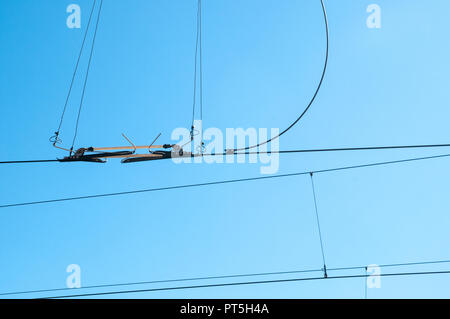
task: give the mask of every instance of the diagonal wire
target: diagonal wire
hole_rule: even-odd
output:
[[[161,280],[145,281],[137,282],[121,283],[111,284],[97,285],[87,286],[79,288],[80,289],[107,288],[125,286],[148,285],[148,284],[167,283],[178,282],[197,281],[217,279],[227,279],[243,277],[250,277],[265,276],[280,275],[297,274],[304,273],[321,272],[321,269],[311,269],[309,270],[299,270],[276,272],[253,273],[245,274],[241,274],[227,275],[217,276],[197,277],[191,278],[171,279]],[[67,291],[73,291],[73,288],[56,288],[54,289],[48,289],[34,290],[24,291],[10,292],[0,293],[0,296],[16,295],[38,293],[48,292]]]
[[[124,286],[131,286],[152,284],[159,283],[181,282],[218,279],[226,279],[242,277],[254,277],[258,276],[281,275],[296,274],[305,273],[322,272],[324,269],[305,269],[301,270],[296,270],[272,272],[265,272],[241,274],[225,275],[200,277],[186,278],[172,279],[145,281],[133,282],[108,284],[85,286],[79,289],[83,290],[97,288],[108,288]],[[446,264],[450,263],[450,260],[435,260],[433,261],[427,261],[403,263],[395,263],[379,265],[380,268],[410,266],[437,264]],[[10,292],[4,292],[0,293],[0,296],[17,295],[48,292],[73,291],[73,288],[54,288],[52,289],[46,289],[22,291]],[[330,268],[327,270],[332,271],[352,270],[361,269],[367,269],[367,266],[347,266],[349,267]]]
[[[72,91],[75,79],[79,66],[79,65],[84,48],[87,36],[90,26],[92,18],[96,3],[97,0],[94,0],[93,3],[90,13],[90,14],[87,26],[84,35],[81,47],[77,60],[75,68],[72,77],[67,96],[65,102],[58,129],[55,133],[56,135],[56,139],[58,138],[62,125],[65,114],[68,104],[69,99]]]
[[[181,290],[191,289],[206,288],[222,287],[239,286],[250,285],[267,284],[282,283],[323,280],[342,279],[366,278],[371,275],[363,274],[361,275],[348,275],[324,277],[311,277],[303,278],[283,279],[259,281],[250,281],[242,282],[224,283],[210,284],[186,286],[167,287],[146,289],[127,290],[106,292],[91,293],[67,295],[64,295],[48,297],[45,299],[53,299],[89,297],[135,293]],[[413,272],[389,273],[376,275],[382,277],[414,276],[435,275],[443,275],[450,274],[450,270],[443,271]]]
[[[111,193],[99,194],[74,197],[28,202],[0,205],[0,209],[5,208],[43,204],[89,199],[127,195],[163,191],[209,186],[225,184],[229,184],[245,182],[283,178],[304,175],[312,173],[308,171],[306,172],[300,172],[285,174],[267,176],[226,180],[202,183],[181,185],[172,186],[137,190]],[[314,174],[334,172],[348,170],[396,164],[412,162],[435,159],[440,159],[450,157],[450,154],[443,154],[434,156],[414,158],[405,159],[392,161],[380,162],[365,164],[341,167],[319,170],[313,171]]]

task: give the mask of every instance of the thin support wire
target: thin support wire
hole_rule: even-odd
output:
[[[313,174],[311,171],[310,174],[312,189],[314,201],[315,208],[315,212],[318,230],[320,242],[323,265],[324,277],[326,278],[328,277],[326,265],[323,243],[321,231],[319,216],[318,211],[316,195],[314,183]]]
[[[188,144],[193,141],[195,135],[200,135],[201,139],[201,144],[199,152],[201,154],[203,154],[203,149],[204,145],[203,138],[203,124],[200,132],[196,129],[194,125],[195,117],[195,110],[198,102],[199,105],[200,121],[203,122],[203,73],[202,50],[202,1],[198,0],[197,19],[196,41],[195,52],[195,60],[194,64],[195,68],[194,73],[194,86],[193,99],[192,112],[191,137],[191,141],[182,146],[184,146]],[[197,81],[199,86],[199,101],[197,101]]]
[[[367,270],[367,265],[365,268],[365,273],[366,277],[364,278],[365,284],[365,299],[369,298],[368,297],[368,295],[367,278],[368,280],[367,275],[368,275]]]
[[[84,82],[83,87],[81,99],[76,122],[75,131],[70,151],[71,155],[75,144],[78,132],[79,122],[83,104],[85,96],[85,93],[89,76],[89,73],[93,56],[93,53],[95,45],[99,23],[101,15],[103,3],[103,0],[101,0],[98,13],[95,29],[92,42],[88,64]]]
[[[94,0],[90,13],[89,18],[82,42],[78,57],[76,63],[75,68],[71,80],[68,92],[66,98],[59,124],[58,128],[54,136],[49,139],[56,145],[61,142],[59,136],[68,104],[71,94],[77,73],[84,48],[86,40],[90,27],[93,14],[96,4],[96,0]]]

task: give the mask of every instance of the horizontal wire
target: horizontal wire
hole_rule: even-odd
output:
[[[0,209],[24,206],[29,206],[33,205],[54,203],[98,198],[118,196],[152,192],[172,190],[189,188],[209,186],[224,184],[228,184],[252,181],[274,179],[304,175],[312,173],[316,174],[340,171],[361,168],[395,164],[418,161],[442,158],[450,157],[449,153],[440,155],[424,157],[420,157],[398,160],[372,163],[334,168],[320,170],[300,172],[287,174],[276,175],[248,178],[236,179],[202,183],[181,185],[146,189],[111,193],[99,194],[65,198],[28,202],[10,204],[0,205]]]
[[[412,266],[421,265],[441,264],[446,263],[450,263],[450,260],[438,260],[434,261],[427,261],[419,262],[399,263],[387,264],[375,265],[381,268],[396,267]],[[364,269],[368,266],[356,266],[354,267],[346,267],[334,268],[328,269],[331,271],[349,270],[360,269]]]
[[[413,272],[392,273],[373,275],[369,274],[357,275],[329,276],[327,277],[314,277],[302,278],[284,279],[257,281],[252,281],[228,283],[223,283],[199,285],[185,286],[168,287],[145,289],[127,290],[107,292],[90,293],[80,294],[66,295],[47,297],[43,299],[58,299],[67,298],[88,297],[112,295],[123,294],[138,293],[164,291],[180,290],[204,288],[223,287],[238,286],[249,285],[264,284],[283,283],[320,280],[341,279],[349,279],[373,277],[387,277],[408,276],[431,275],[439,275],[450,274],[450,270],[443,271]]]
[[[58,160],[26,160],[22,161],[1,161],[0,164],[19,164],[36,163],[55,162],[58,162]]]
[[[352,151],[378,150],[404,149],[429,148],[435,148],[450,147],[450,144],[425,144],[421,145],[409,145],[387,146],[380,146],[358,147],[334,148],[310,149],[285,150],[279,151],[273,151],[261,152],[257,151],[239,152],[233,154],[262,154],[267,153],[265,154],[277,153],[281,154],[292,153],[304,153],[325,152],[329,152]]]
[[[327,152],[359,151],[378,150],[410,149],[431,148],[437,148],[450,147],[450,144],[424,144],[422,145],[411,145],[389,146],[380,146],[358,147],[336,148],[308,149],[287,150],[275,151],[253,151],[241,152],[209,154],[201,154],[201,156],[225,156],[238,155],[273,154],[283,154],[304,153]],[[52,160],[24,160],[0,161],[0,164],[18,164],[35,163],[56,162],[60,162],[56,159]]]
[[[96,195],[73,198],[56,200],[35,202],[0,206],[0,208],[46,203],[58,201],[62,201],[100,197],[111,196],[154,191],[179,188],[194,187],[248,181],[273,178],[278,178],[308,174],[311,172],[300,172],[302,173],[285,174],[281,175],[242,179],[207,183],[186,185],[154,189],[117,193]],[[100,285],[84,288],[97,288],[130,285],[143,284],[170,282],[196,280],[200,280],[241,277],[256,276],[290,274],[305,272],[311,272],[322,271],[320,270],[303,270],[301,271],[296,271],[272,273],[266,273],[242,275],[219,276],[211,277],[205,277],[182,279],[167,280],[148,282],[107,285]],[[407,162],[446,157],[450,156],[449,154],[435,156],[416,158],[393,161],[373,163],[329,169],[314,171],[314,173],[321,173],[341,170],[391,164]],[[435,264],[450,261],[433,261],[431,262],[405,263],[401,264],[380,265],[380,267],[409,266],[412,265]],[[0,295],[16,294],[58,291],[65,290],[65,288],[55,289],[35,291],[11,293],[4,293]],[[338,270],[362,269],[365,266],[359,266],[357,267],[345,267],[328,269],[331,271]]]
[[[107,288],[129,286],[144,285],[160,283],[182,282],[191,281],[197,281],[217,279],[227,279],[243,277],[274,276],[272,275],[283,275],[318,272],[323,272],[323,269],[309,269],[305,270],[297,270],[274,272],[266,272],[256,273],[240,274],[213,276],[199,277],[175,279],[170,279],[134,282],[109,284],[94,285],[77,288],[81,290],[99,288]],[[52,289],[30,290],[26,291],[6,292],[0,293],[0,296],[6,296],[48,292],[69,291],[73,291],[73,288],[54,288]],[[391,267],[412,266],[420,265],[439,264],[450,263],[450,260],[437,260],[435,261],[428,261],[404,263],[391,264],[377,265],[378,267],[383,268]],[[329,268],[328,271],[339,271],[346,270],[365,269],[369,266],[358,266],[354,267],[349,267]]]
[[[108,288],[113,287],[128,286],[143,285],[161,283],[181,282],[192,281],[208,280],[217,279],[226,279],[244,277],[250,277],[263,276],[276,275],[297,274],[301,273],[322,272],[321,268],[316,270],[301,270],[278,272],[259,273],[249,274],[226,275],[220,276],[197,277],[191,278],[171,279],[163,280],[145,281],[137,282],[121,283],[113,284],[95,285],[78,288],[79,289]],[[54,289],[34,290],[27,291],[0,293],[0,296],[14,295],[36,293],[50,292],[74,290],[73,288],[58,288]]]

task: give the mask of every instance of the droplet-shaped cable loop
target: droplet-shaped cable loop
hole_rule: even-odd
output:
[[[230,149],[224,151],[231,154],[236,152],[241,151],[257,148],[270,142],[277,139],[283,135],[298,123],[308,111],[314,102],[320,90],[324,80],[327,68],[328,63],[329,49],[329,33],[328,20],[325,6],[323,0],[320,0],[322,8],[325,26],[326,36],[326,49],[324,65],[321,77],[315,92],[310,101],[305,109],[295,121],[291,125],[276,136],[273,137],[264,142],[250,146],[242,148],[236,149]]]

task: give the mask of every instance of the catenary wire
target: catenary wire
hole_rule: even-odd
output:
[[[328,152],[360,151],[381,150],[409,149],[432,148],[443,148],[450,147],[450,144],[423,144],[421,145],[410,145],[388,146],[380,146],[358,147],[336,148],[310,149],[285,150],[277,151],[269,151],[265,152],[261,151],[255,151],[241,152],[229,154],[230,153],[220,153],[202,154],[203,157],[212,156],[223,156],[248,155],[271,154],[284,154],[305,153]],[[0,164],[12,164],[31,163],[54,162],[60,162],[57,160],[31,160],[27,161],[15,160],[10,161],[1,161]]]
[[[266,284],[285,283],[294,282],[339,279],[347,279],[366,278],[374,275],[363,274],[361,275],[344,275],[340,276],[318,277],[297,278],[289,279],[284,279],[257,281],[236,282],[230,283],[222,283],[186,286],[166,287],[146,289],[127,290],[106,292],[88,293],[82,294],[64,295],[47,297],[44,299],[53,299],[72,298],[101,296],[122,294],[137,293],[152,292],[194,289],[205,288],[224,287],[249,285]],[[432,275],[443,275],[450,274],[450,270],[446,270],[442,271],[412,272],[390,273],[375,275],[381,277],[417,276]]]
[[[244,274],[228,275],[216,276],[198,277],[190,278],[172,279],[160,280],[146,281],[123,283],[111,284],[97,285],[87,286],[78,289],[107,288],[125,286],[130,286],[143,285],[163,283],[180,282],[193,281],[199,281],[217,279],[227,279],[243,277],[255,277],[259,276],[280,275],[297,274],[304,273],[319,272],[323,270],[318,269],[310,270],[299,270],[279,272],[256,273],[248,274]],[[74,289],[72,288],[57,288],[55,289],[49,289],[35,290],[12,292],[0,293],[0,296],[15,295],[37,293],[51,292],[64,291],[69,291]]]
[[[202,287],[212,287],[234,285],[255,284],[276,282],[297,281],[310,280],[325,279],[321,277],[317,277],[315,278],[303,278],[295,279],[279,280],[267,281],[251,282],[237,283],[221,284],[205,285]],[[252,276],[276,274],[300,273],[303,272],[316,272],[322,270],[305,270],[303,271],[282,272],[274,273],[251,274],[245,275],[222,276],[214,277],[209,277],[207,279],[226,278],[248,276]],[[385,274],[379,276],[400,276],[404,275],[409,276],[416,275],[449,274],[449,271],[441,271],[439,272],[425,272],[407,273],[403,273]],[[36,160],[34,161],[20,161],[0,162],[0,164],[11,163],[27,163],[50,162],[55,162],[58,160]],[[264,144],[268,143],[274,139],[279,137],[287,131],[298,122],[303,115],[287,129],[277,136],[265,142],[245,149],[253,148]],[[200,288],[203,286],[192,286],[188,287],[181,287],[159,288],[152,290],[147,290],[148,291],[181,289],[196,288]],[[58,131],[59,132],[62,122],[72,87],[73,83],[73,78],[72,81],[67,98]],[[356,276],[344,276],[328,277],[331,279],[341,279],[350,278],[367,277],[367,275],[360,275]],[[248,152],[244,154],[265,153],[269,154],[274,153],[291,153],[297,151],[292,151],[264,152]],[[84,93],[86,86],[92,54],[93,47],[92,47],[90,60],[83,90],[82,99],[84,98]],[[81,109],[83,102],[81,100],[80,108],[77,120],[76,129],[74,140],[75,143]],[[350,149],[341,149],[329,150],[325,149],[321,150],[313,150],[316,151],[325,151],[348,150],[358,150],[357,148],[353,149],[349,148]],[[174,281],[200,280],[207,278],[197,278],[175,280],[171,280]],[[126,291],[119,292],[99,293],[102,294],[129,293]],[[147,283],[170,282],[168,281],[154,281],[152,282],[147,282]],[[201,114],[203,113],[202,108],[202,102],[200,102],[200,110]],[[424,263],[408,263],[413,265],[422,264],[426,264]],[[386,149],[391,147],[383,147],[377,149]],[[133,291],[136,292],[141,292],[147,291],[145,290]],[[307,152],[312,150],[304,150],[300,152]],[[309,104],[304,113],[307,111],[310,106]],[[79,61],[79,57],[78,59],[76,69],[77,69]],[[97,24],[96,31],[97,33],[98,21],[97,19]],[[407,264],[396,264],[397,265],[409,265]],[[349,269],[344,267],[339,269]],[[74,76],[75,78],[76,70],[75,69]],[[84,46],[84,41],[86,38],[86,34],[83,43]],[[201,51],[201,43],[200,45],[200,53]],[[323,172],[332,170],[324,170]],[[98,20],[100,17],[100,11],[99,14]],[[436,262],[428,262],[431,263],[438,263]],[[386,265],[389,266],[396,266],[394,265]],[[379,165],[378,163],[373,165]],[[96,287],[102,287],[101,285]],[[59,298],[58,296],[53,298]],[[327,14],[324,12],[325,16]],[[322,76],[321,83],[323,79]],[[317,95],[317,91],[315,95]],[[344,169],[348,169],[348,167]],[[95,0],[94,5],[95,7]],[[100,9],[101,11],[101,4]],[[94,40],[95,42],[95,35]],[[95,286],[91,287],[94,288]],[[323,6],[323,0],[322,3]],[[92,17],[92,11],[91,14]],[[90,16],[89,21],[90,22]],[[328,29],[327,32],[328,35]],[[328,53],[327,56],[328,59]],[[323,253],[323,247],[322,250]]]
[[[311,171],[305,171],[306,172],[301,172],[285,174],[247,178],[235,179],[210,182],[193,184],[180,185],[129,191],[110,193],[73,197],[38,201],[0,205],[0,209],[24,206],[28,206],[42,204],[80,200],[99,198],[118,196],[153,192],[200,187],[244,182],[262,180],[274,179],[304,175],[312,173]],[[438,155],[425,157],[421,157],[397,160],[364,164],[326,169],[312,171],[315,174],[334,172],[353,169],[379,166],[403,163],[427,160],[445,158],[450,157],[450,154],[444,154],[442,155]]]
[[[39,163],[56,162],[58,162],[58,160],[25,160],[23,161],[4,161],[0,162],[0,164],[24,164]]]
[[[216,276],[195,277],[189,278],[168,279],[122,283],[106,284],[85,286],[77,289],[82,290],[100,288],[110,288],[124,286],[129,286],[144,285],[162,283],[211,280],[216,279],[227,279],[243,277],[271,276],[276,275],[284,275],[305,273],[322,272],[324,269],[304,269],[302,270],[296,270],[272,272],[249,273],[245,274],[222,275]],[[445,264],[450,263],[450,260],[434,260],[432,261],[427,261],[403,263],[396,263],[377,265],[381,268],[424,265],[437,264]],[[16,295],[38,293],[50,292],[73,291],[73,288],[55,288],[51,289],[46,289],[22,291],[0,293],[0,296]],[[343,267],[329,268],[328,271],[356,270],[357,269],[366,269],[367,266],[351,266],[347,267]]]

